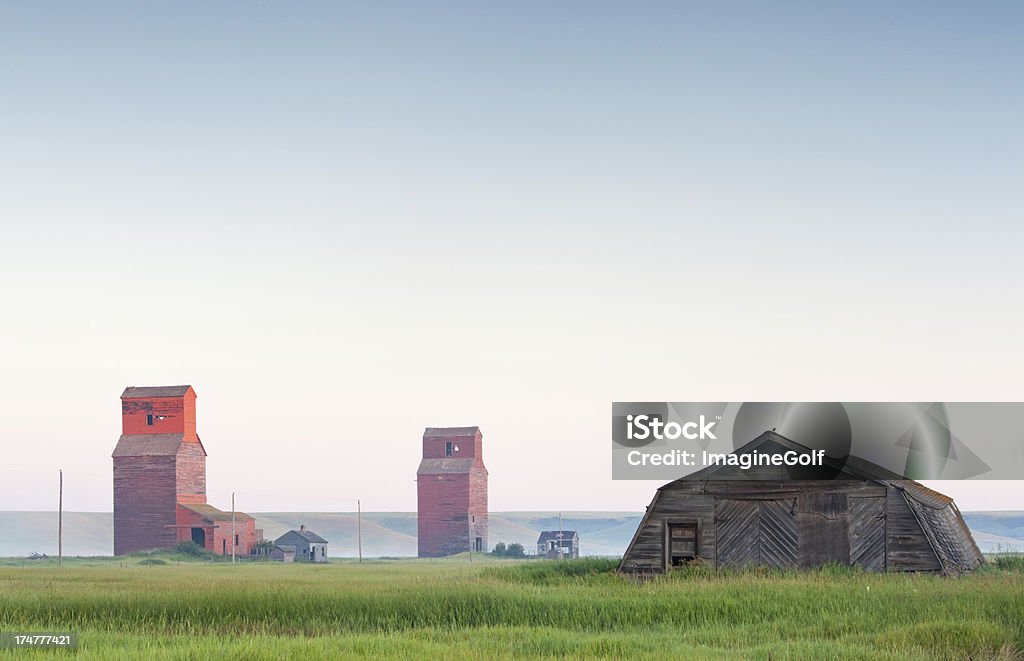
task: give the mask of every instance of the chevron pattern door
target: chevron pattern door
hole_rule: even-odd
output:
[[[719,567],[767,566],[781,568],[792,568],[797,566],[798,550],[797,522],[794,499],[775,500],[745,500],[717,499],[716,504],[717,546],[717,563]]]

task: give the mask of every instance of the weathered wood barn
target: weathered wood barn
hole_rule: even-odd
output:
[[[808,469],[773,466],[742,468],[719,464],[663,486],[656,492],[622,560],[620,571],[639,573],[661,573],[695,561],[715,567],[766,566],[780,568],[807,568],[831,562],[860,566],[869,571],[907,571],[955,573],[974,570],[984,559],[952,499],[871,463],[849,456],[845,461],[833,462],[814,475]],[[811,450],[774,432],[766,432],[732,454],[807,452]]]

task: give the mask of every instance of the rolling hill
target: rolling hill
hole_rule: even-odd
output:
[[[305,525],[330,541],[329,554],[334,557],[355,557],[358,552],[357,541],[358,517],[354,512],[278,512],[254,514],[267,539],[273,539],[290,529]],[[640,512],[567,512],[562,515],[562,529],[579,531],[582,555],[622,555],[642,516]],[[57,512],[0,512],[0,557],[23,557],[34,551],[54,555],[57,550]],[[362,547],[364,557],[407,557],[416,555],[417,520],[415,512],[363,512],[362,517]],[[112,551],[112,514],[108,512],[64,512],[64,552],[70,556],[110,555]],[[964,517],[983,552],[1024,551],[1024,512],[965,512]],[[489,542],[521,543],[529,551],[534,550],[539,531],[559,529],[558,513],[550,512],[491,512]]]

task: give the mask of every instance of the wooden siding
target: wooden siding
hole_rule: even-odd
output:
[[[147,549],[171,547],[176,543],[176,534],[174,529],[176,504],[175,457],[171,456],[114,457],[113,474],[114,538],[114,554],[121,555]]]
[[[944,571],[948,573],[956,573],[973,570],[983,562],[983,557],[969,533],[965,534],[966,526],[953,504],[933,505],[918,501],[913,494],[904,493],[905,499],[921,526]]]
[[[830,562],[837,562],[845,565],[849,563],[850,555],[848,508],[848,494],[836,492],[808,492],[800,495],[797,502],[800,556],[799,565],[802,569],[820,566]]]
[[[798,556],[801,549],[799,542],[803,539],[799,534],[798,527],[799,522],[794,511],[794,504],[792,499],[759,501],[760,516],[758,536],[760,549],[759,564],[779,568],[795,568],[799,560]]]
[[[850,537],[850,564],[859,565],[869,571],[884,571],[886,567],[886,531],[885,498],[866,497],[868,498],[853,497],[849,499]]]
[[[658,491],[641,522],[621,564],[621,570],[633,572],[664,572],[667,567],[667,524],[697,522],[699,557],[712,566],[733,567],[764,565],[776,567],[810,567],[833,561],[861,566],[870,571],[938,571],[942,568],[917,517],[950,518],[943,512],[928,510],[916,517],[900,489],[869,481],[763,482],[713,481],[673,483]],[[960,555],[970,558],[969,548]],[[971,543],[969,539],[960,543],[964,547]],[[952,522],[944,527],[953,532]]]
[[[740,500],[718,499],[716,503],[716,516],[718,532],[717,566],[736,568],[748,566],[768,566],[782,568],[795,568],[798,563],[798,531],[793,500]]]
[[[184,395],[171,397],[122,398],[122,434],[131,434],[184,433],[186,440],[197,441],[196,428],[196,395],[190,388]]]
[[[894,488],[889,490],[886,501],[886,568],[891,571],[941,571],[942,568],[916,517],[908,504],[902,491]]]
[[[186,441],[179,446],[176,458],[176,489],[178,502],[199,503],[206,504],[206,472],[205,467],[206,455],[200,443]]]

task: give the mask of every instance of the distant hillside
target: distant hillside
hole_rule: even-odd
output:
[[[289,529],[304,525],[330,541],[329,554],[335,557],[353,557],[357,555],[357,517],[355,513],[294,512],[290,513],[254,513],[267,539],[276,538]],[[562,529],[578,531],[581,542],[581,553],[585,555],[622,555],[643,515],[635,512],[567,512],[562,515]],[[56,554],[57,513],[53,512],[0,512],[0,556],[24,556],[34,551],[52,555]],[[364,557],[416,556],[417,521],[415,512],[369,512],[362,515],[362,543]],[[64,517],[64,548],[67,555],[110,555],[112,551],[112,513],[65,512]],[[1024,512],[965,512],[964,517],[982,551],[1012,550],[1024,552]],[[491,512],[489,542],[521,543],[528,551],[534,549],[539,531],[559,529],[558,513],[549,512]]]

